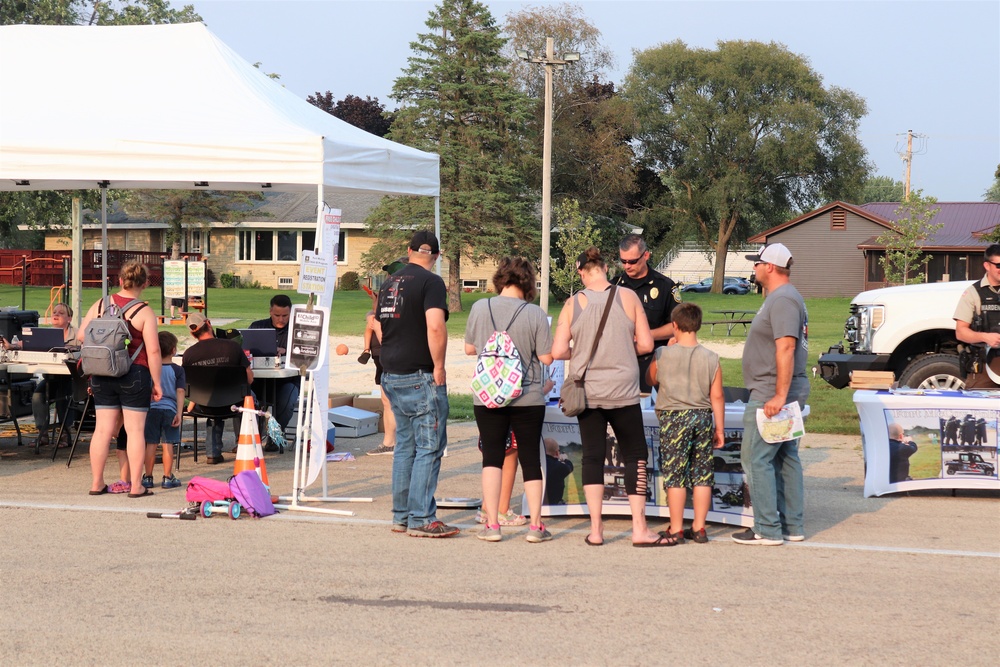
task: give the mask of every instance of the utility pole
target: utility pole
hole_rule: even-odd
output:
[[[914,134],[912,130],[908,130],[906,135],[907,139],[906,147],[905,151],[901,151],[899,145],[897,144],[896,150],[905,164],[904,175],[904,201],[909,201],[911,186],[911,175],[912,159],[914,154],[913,149],[913,141],[914,137],[919,138],[922,142],[918,149],[917,154],[922,154],[926,153],[926,135]]]

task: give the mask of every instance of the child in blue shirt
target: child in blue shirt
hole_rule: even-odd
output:
[[[178,340],[174,334],[167,332],[158,332],[162,361],[161,380],[162,398],[152,403],[146,417],[145,432],[146,447],[145,474],[142,479],[143,487],[150,488],[154,486],[153,469],[157,444],[162,442],[163,479],[160,487],[167,489],[179,487],[181,483],[172,473],[175,446],[180,444],[181,413],[177,408],[184,405],[186,377],[182,367],[171,362],[176,351]]]

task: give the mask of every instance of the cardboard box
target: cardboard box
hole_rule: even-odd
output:
[[[329,409],[328,414],[328,420],[330,424],[336,427],[336,435],[349,438],[366,436],[376,433],[379,418],[379,414],[348,406],[342,406]]]
[[[353,402],[353,407],[371,412],[379,413],[378,428],[378,432],[385,433],[384,416],[384,406],[380,396],[363,395],[361,396],[355,396]]]
[[[330,392],[328,402],[328,408],[332,408],[344,406],[352,406],[355,397],[353,394],[331,393]]]

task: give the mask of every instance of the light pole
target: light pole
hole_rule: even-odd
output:
[[[547,313],[549,297],[551,208],[551,163],[553,72],[556,67],[560,68],[580,59],[580,54],[573,52],[562,54],[561,58],[556,58],[554,52],[554,38],[547,36],[545,57],[531,57],[527,51],[521,50],[515,52],[524,61],[543,65],[545,70],[544,95],[543,162],[542,189],[542,241],[540,307]]]

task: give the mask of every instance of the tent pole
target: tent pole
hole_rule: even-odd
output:
[[[102,299],[106,299],[108,293],[107,256],[107,190],[108,182],[103,180],[100,184],[101,192],[102,222],[102,239],[101,243],[102,263]]]
[[[72,201],[72,276],[70,286],[71,301],[67,301],[72,307],[74,314],[73,321],[74,327],[78,328],[83,315],[82,306],[82,257],[83,243],[82,220],[82,203],[80,197],[74,197]]]
[[[440,195],[434,197],[435,236],[436,236],[440,245],[441,242],[440,217]],[[436,263],[436,266],[435,270],[437,275],[441,277],[441,257],[439,253]]]

